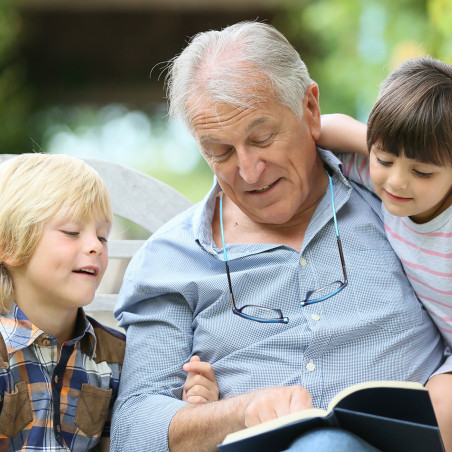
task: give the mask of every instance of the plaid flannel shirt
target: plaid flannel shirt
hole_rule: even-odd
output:
[[[101,325],[89,317],[80,309],[77,321],[75,338],[64,343],[58,356],[56,338],[44,332],[31,323],[18,306],[14,306],[6,315],[0,316],[0,450],[17,451],[43,450],[50,451],[85,451],[93,449],[98,443],[101,436],[109,436],[110,410],[116,399],[125,347],[125,335]]]

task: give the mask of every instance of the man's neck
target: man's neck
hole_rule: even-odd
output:
[[[289,246],[297,251],[301,251],[304,236],[310,221],[317,207],[324,195],[328,183],[325,172],[325,179],[321,181],[315,197],[295,215],[294,215],[290,221],[283,224],[271,224],[255,222],[242,211],[229,199],[225,195],[223,198],[223,221],[226,240],[226,243],[269,243]],[[219,207],[219,198],[217,198],[216,208],[212,222],[212,234],[214,242],[221,248],[222,246]]]

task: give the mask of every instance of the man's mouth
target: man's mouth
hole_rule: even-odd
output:
[[[267,191],[277,184],[278,180],[268,185],[258,189],[252,190],[249,192],[254,193],[263,193]]]
[[[268,185],[260,189],[253,190],[254,192],[258,192],[259,193],[267,191],[272,185],[271,183],[270,185]]]

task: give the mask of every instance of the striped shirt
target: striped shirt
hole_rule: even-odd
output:
[[[302,385],[310,391],[315,406],[324,408],[337,392],[355,383],[372,380],[409,380],[424,383],[441,362],[443,343],[437,330],[415,296],[398,259],[387,241],[381,219],[380,200],[366,189],[348,182],[339,171],[339,162],[330,152],[318,151],[333,171],[333,186],[338,222],[349,280],[348,286],[334,297],[316,304],[300,307],[307,291],[322,287],[343,277],[336,240],[329,189],[317,207],[304,236],[301,252],[289,247],[276,244],[226,244],[236,305],[255,304],[279,309],[290,319],[288,324],[260,324],[232,314],[223,251],[212,241],[211,226],[219,186],[214,187],[204,200],[169,222],[153,235],[135,256],[128,267],[115,312],[122,326],[127,326],[127,346],[121,383],[112,423],[111,451],[158,452],[168,450],[168,428],[173,415],[186,404],[180,399],[186,375],[181,366],[194,354],[213,365],[222,399],[270,386]]]
[[[31,323],[17,305],[0,319],[0,451],[88,451],[97,445],[101,436],[109,436],[109,414],[117,395],[122,361],[125,347],[125,336],[100,325],[93,319],[86,317],[82,309],[79,310],[76,329],[76,338],[64,343],[57,357],[57,338],[44,332]]]
[[[430,315],[443,336],[448,346],[452,347],[452,206],[430,221],[422,224],[415,223],[408,217],[398,217],[389,213],[382,203],[382,210],[387,237],[392,247],[401,261],[406,274],[418,297]],[[368,157],[351,154],[341,154],[340,157],[344,164],[345,173],[350,179],[360,183],[373,190],[370,178]],[[452,356],[449,356],[442,367],[436,373],[452,372]]]

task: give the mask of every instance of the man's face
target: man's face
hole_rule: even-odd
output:
[[[192,122],[195,137],[205,159],[216,175],[223,191],[249,218],[258,223],[273,224],[285,224],[314,203],[318,196],[318,188],[316,182],[322,165],[316,153],[315,141],[318,137],[320,129],[320,113],[318,103],[318,89],[316,84],[312,84],[308,90],[303,101],[303,119],[297,118],[290,109],[275,102],[264,103],[257,109],[250,109],[226,105],[214,106],[206,104],[199,108]]]

